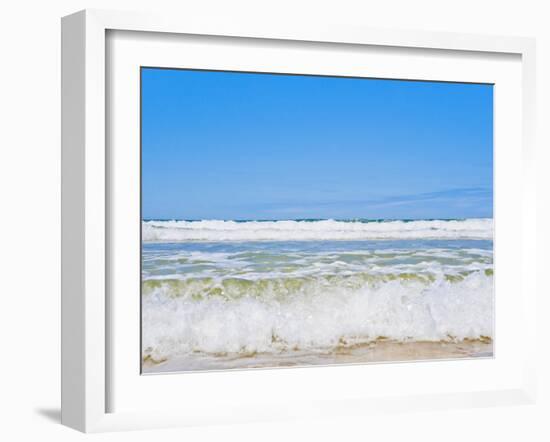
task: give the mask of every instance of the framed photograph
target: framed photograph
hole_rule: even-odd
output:
[[[142,373],[340,364],[432,359],[493,357],[493,315],[493,85],[313,75],[141,67],[141,280]]]
[[[102,11],[85,11],[63,18],[62,351],[62,422],[85,432],[411,410],[529,403],[535,399],[534,320],[536,309],[535,180],[531,170],[534,159],[534,43],[532,39],[364,29],[308,25],[298,29],[261,23],[225,23]]]

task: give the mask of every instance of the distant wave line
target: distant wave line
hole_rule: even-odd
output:
[[[365,220],[361,219],[341,220],[326,219],[322,220],[311,219],[301,220],[258,221],[212,220],[172,220],[168,221],[144,220],[142,224],[142,241],[147,242],[223,241],[270,241],[331,240],[423,239],[470,239],[491,240],[493,236],[493,218],[473,218],[457,220],[440,219],[424,220]]]

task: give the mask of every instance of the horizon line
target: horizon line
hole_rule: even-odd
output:
[[[246,222],[266,222],[289,221],[307,221],[311,222],[316,221],[334,221],[339,222],[362,221],[374,222],[393,221],[452,221],[475,220],[480,220],[495,219],[492,215],[491,217],[464,217],[442,218],[367,218],[358,217],[350,218],[262,218],[258,219],[246,218],[237,219],[227,218],[189,218],[167,217],[142,217],[141,220],[145,222],[152,221],[184,221],[189,222],[212,221],[223,221]]]

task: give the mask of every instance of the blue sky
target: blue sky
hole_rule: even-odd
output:
[[[260,219],[345,218],[404,219],[492,217],[493,169],[493,87],[489,85],[220,72],[142,68],[142,216],[148,219]]]

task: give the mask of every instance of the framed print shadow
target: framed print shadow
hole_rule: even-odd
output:
[[[493,85],[459,83],[141,67],[142,278],[141,301],[142,369],[145,374],[176,371],[320,365],[415,360],[488,357],[493,356]]]
[[[537,267],[535,146],[535,45],[533,39],[327,26],[213,20],[136,13],[87,10],[62,18],[62,424],[88,432],[266,421],[534,403],[536,391],[536,271]]]

